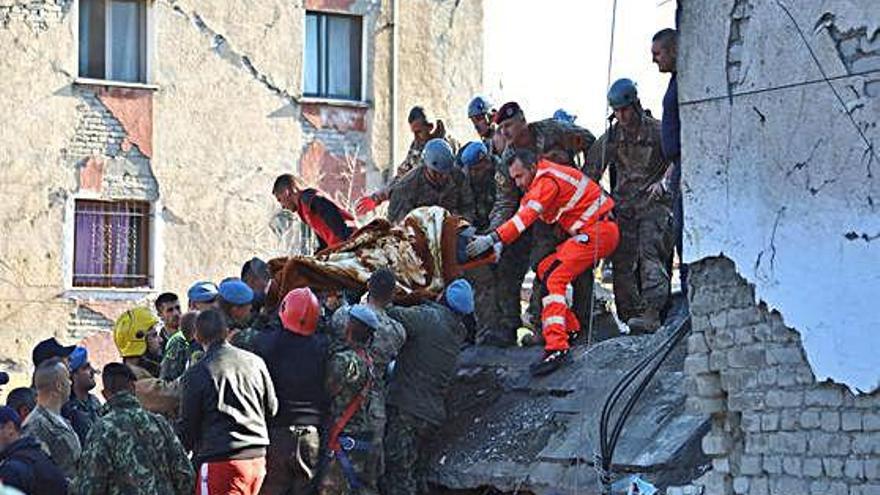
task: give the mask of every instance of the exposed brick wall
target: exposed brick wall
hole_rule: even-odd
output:
[[[0,0],[0,27],[5,27],[14,22],[24,22],[33,30],[37,32],[47,30],[51,26],[60,22],[69,10],[72,0],[37,1],[21,0]]]
[[[712,460],[712,470],[700,480],[708,495],[750,494],[880,495],[880,394],[854,395],[845,387],[832,383],[817,383],[805,357],[799,333],[785,326],[782,315],[755,301],[753,286],[737,274],[733,262],[723,257],[704,259],[692,265],[690,279],[693,332],[689,337],[685,369],[688,379],[688,407],[712,414],[712,428],[703,441],[703,450]]]

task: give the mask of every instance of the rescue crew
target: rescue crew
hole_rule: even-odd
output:
[[[531,367],[532,374],[541,375],[557,370],[568,355],[570,335],[580,333],[580,323],[566,301],[566,286],[602,259],[613,253],[618,243],[618,229],[616,223],[608,218],[614,203],[598,184],[576,169],[541,159],[528,149],[515,152],[509,171],[517,186],[526,192],[521,201],[521,205],[513,217],[489,234],[474,237],[467,247],[467,256],[476,257],[493,248],[495,244],[509,245],[538,220],[557,226],[566,232],[568,237],[556,246],[555,251],[540,261],[536,274],[549,293],[542,300],[542,331],[545,343],[543,358]]]
[[[279,204],[285,209],[298,214],[303,223],[309,226],[316,235],[319,243],[319,250],[339,244],[348,239],[353,232],[353,228],[349,223],[354,221],[353,216],[316,190],[312,188],[301,189],[297,186],[295,178],[290,174],[282,174],[276,178],[272,191]]]
[[[662,152],[660,122],[648,115],[641,105],[635,84],[629,79],[620,79],[611,86],[608,93],[608,104],[613,109],[616,122],[591,148],[588,159],[590,176],[596,180],[609,168],[613,179],[611,189],[615,203],[614,213],[620,229],[620,244],[612,257],[614,298],[619,319],[627,323],[632,333],[653,332],[661,325],[661,315],[668,303],[670,295],[670,274],[668,267],[674,244],[673,198],[664,178],[670,163]]]

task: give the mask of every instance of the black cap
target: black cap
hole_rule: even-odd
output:
[[[495,116],[494,123],[499,124],[508,119],[518,115],[522,114],[522,110],[517,102],[507,102],[499,109]]]
[[[33,350],[32,355],[33,362],[35,367],[40,365],[42,362],[55,357],[59,357],[63,358],[69,356],[77,346],[62,346],[54,337],[49,339],[44,340],[37,344]]]

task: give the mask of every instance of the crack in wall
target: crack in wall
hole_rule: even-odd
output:
[[[777,248],[775,243],[778,230],[783,215],[787,208],[786,206],[782,206],[777,211],[772,229],[768,249],[763,249],[758,253],[754,267],[754,270],[757,276],[761,265],[765,252],[769,250],[770,255],[769,266],[770,276],[775,270],[775,260],[777,253]]]
[[[251,76],[255,80],[268,90],[292,105],[300,104],[299,98],[274,83],[268,74],[258,69],[252,61],[250,56],[235,49],[229,39],[209,26],[203,17],[195,11],[187,12],[174,0],[167,0],[173,11],[186,19],[191,23],[203,34],[208,36],[211,40],[211,49],[221,58],[237,68],[244,68]]]
[[[744,52],[744,42],[748,29],[750,19],[754,6],[747,0],[736,0],[730,14],[729,34],[726,55],[726,66],[728,89],[728,95],[731,100],[735,88],[742,85],[748,72],[748,67],[743,67]]]
[[[853,231],[846,232],[843,236],[850,241],[854,241],[860,239],[864,240],[867,244],[875,240],[880,239],[880,231],[876,234],[870,235],[864,232],[860,233]]]

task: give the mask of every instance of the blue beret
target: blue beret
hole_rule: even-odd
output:
[[[460,314],[471,314],[474,310],[474,304],[473,291],[469,282],[464,279],[457,279],[447,286],[445,296],[447,304],[451,309]]]
[[[88,352],[86,348],[82,347],[76,347],[72,353],[68,357],[68,367],[71,372],[77,371],[79,369],[83,366],[88,363]]]
[[[466,168],[471,167],[475,165],[488,155],[488,151],[484,143],[477,141],[473,141],[466,144],[463,148],[461,154],[461,163]]]
[[[379,321],[373,310],[365,305],[361,304],[357,304],[351,307],[349,314],[350,317],[355,319],[374,330],[378,329],[379,325]]]
[[[190,302],[210,302],[217,298],[218,292],[218,288],[213,282],[205,281],[199,281],[192,285],[187,292],[187,297]]]
[[[231,278],[223,280],[219,286],[219,296],[225,301],[234,305],[244,305],[252,303],[254,296],[253,290],[245,283],[241,279],[235,278]]]

